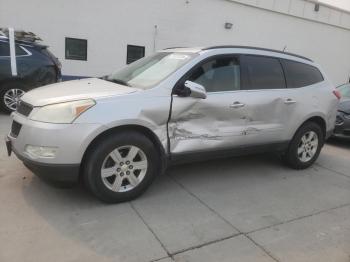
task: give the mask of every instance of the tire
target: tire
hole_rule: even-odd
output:
[[[90,150],[83,164],[83,177],[85,184],[92,193],[98,198],[104,202],[111,203],[118,203],[132,200],[144,193],[160,171],[159,167],[160,159],[159,155],[153,143],[145,136],[140,133],[132,131],[127,132],[123,131],[106,137],[101,140],[93,146],[92,150]],[[102,176],[102,168],[105,175],[104,179]],[[132,156],[137,152],[134,158]],[[145,166],[146,162],[146,169],[142,168]]]
[[[7,113],[10,113],[16,110],[17,106],[17,104],[11,104],[11,99],[13,102],[17,102],[20,97],[26,92],[26,88],[23,84],[16,82],[9,82],[11,83],[6,83],[1,87],[0,92],[0,110]]]
[[[289,145],[288,149],[283,156],[283,159],[286,164],[292,168],[300,170],[301,169],[305,169],[311,166],[317,159],[324,144],[324,134],[321,127],[317,123],[313,122],[305,122],[297,131]],[[317,136],[317,147],[316,143],[315,136]],[[304,143],[303,141],[309,141]]]

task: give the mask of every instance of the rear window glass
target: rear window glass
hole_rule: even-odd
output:
[[[27,53],[18,45],[16,45],[16,56],[20,56],[27,55]]]
[[[315,84],[323,81],[324,79],[321,73],[316,67],[302,63],[293,61],[285,60],[281,60],[285,71],[288,88],[298,88],[307,86]]]
[[[4,42],[0,42],[0,56],[10,56],[10,53],[9,44]]]
[[[282,67],[278,59],[269,57],[245,55],[243,58],[244,69],[247,76],[247,82],[244,87],[244,89],[250,89],[248,90],[257,89],[281,89],[286,88],[285,80]]]
[[[4,42],[0,42],[0,56],[10,56],[10,51],[9,44]],[[20,46],[16,44],[16,56],[20,56],[28,54],[20,47]]]
[[[345,85],[338,87],[339,92],[340,92],[342,97],[350,98],[350,84],[345,84]]]

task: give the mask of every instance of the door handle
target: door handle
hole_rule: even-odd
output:
[[[284,103],[288,105],[290,104],[294,104],[297,102],[294,100],[289,98],[285,100]]]
[[[237,101],[233,103],[228,107],[235,109],[240,108],[245,106],[246,105]]]

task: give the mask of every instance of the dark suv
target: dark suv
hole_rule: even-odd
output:
[[[39,38],[33,34],[21,31],[16,31],[14,34],[14,52],[11,52],[10,47],[11,43],[8,30],[0,29],[0,109],[6,112],[11,112],[16,110],[19,99],[25,92],[34,88],[60,81],[61,77],[61,65],[57,58],[49,51],[47,46],[38,43]]]

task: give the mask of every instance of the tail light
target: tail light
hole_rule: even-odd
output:
[[[341,98],[341,94],[338,90],[334,90],[333,93],[337,98],[339,101]]]

